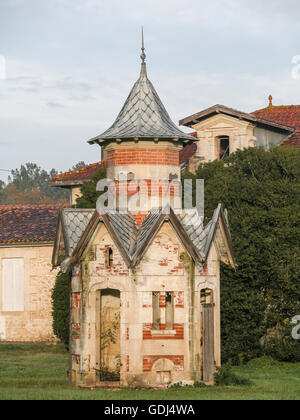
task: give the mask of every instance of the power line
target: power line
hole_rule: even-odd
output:
[[[1,169],[0,170],[0,171],[5,172],[11,172],[11,170]]]

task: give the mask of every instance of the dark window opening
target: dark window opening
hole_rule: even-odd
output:
[[[160,292],[153,292],[152,294],[152,298],[153,316],[153,330],[159,330],[160,328],[161,319],[160,312]]]
[[[174,323],[174,296],[173,292],[153,292],[152,295],[153,319],[153,330],[156,331],[161,329],[161,322],[162,324],[161,316],[161,312],[163,307],[161,305],[165,298],[165,326],[166,330],[172,330]]]
[[[108,248],[106,252],[107,252],[106,257],[106,265],[107,267],[111,267],[113,264],[113,252],[112,248]]]
[[[230,154],[230,141],[228,136],[222,136],[224,137],[219,137],[219,159],[221,160],[229,156]]]
[[[171,292],[167,292],[166,295],[166,328],[167,330],[171,330],[173,329],[174,319],[174,304],[173,293]]]

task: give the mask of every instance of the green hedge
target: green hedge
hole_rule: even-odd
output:
[[[54,288],[52,294],[52,301],[53,309],[52,313],[53,317],[53,330],[56,337],[62,341],[67,349],[69,348],[69,330],[70,308],[70,298],[69,294],[70,280],[70,273],[64,274],[60,272],[57,276]]]
[[[230,360],[234,363],[239,363],[266,353],[280,359],[297,361],[300,344],[291,339],[292,326],[289,321],[296,315],[300,315],[300,150],[287,147],[278,147],[269,152],[256,148],[236,152],[224,161],[216,161],[202,165],[197,172],[196,177],[205,180],[205,206],[207,218],[211,217],[213,210],[220,201],[228,210],[235,255],[238,268],[236,272],[225,265],[221,266],[222,361]],[[263,340],[269,345],[264,348],[260,345],[263,337],[268,337],[269,330],[286,326],[285,341],[281,339]]]

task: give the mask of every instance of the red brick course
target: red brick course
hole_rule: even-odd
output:
[[[154,180],[147,179],[143,180],[121,181],[115,181],[113,185],[109,187],[112,194],[114,191],[117,195],[125,197],[131,197],[139,193],[142,195],[147,196],[164,197],[168,196],[172,197],[179,196],[180,192],[180,184],[178,181],[160,180]]]
[[[132,213],[133,216],[137,225],[138,226],[142,225],[143,222],[146,217],[147,217],[148,213]]]
[[[107,152],[107,157],[108,167],[119,165],[144,164],[163,165],[168,165],[179,166],[179,151],[165,150],[141,149],[128,149],[124,150],[116,150]]]
[[[171,340],[169,339],[176,340],[183,340],[184,338],[184,324],[174,324],[173,326],[173,330],[175,330],[177,334],[168,336],[169,335],[152,335],[151,332],[153,329],[153,325],[151,324],[144,324],[143,327],[143,340]],[[166,324],[160,324],[160,330],[165,331],[166,329]]]

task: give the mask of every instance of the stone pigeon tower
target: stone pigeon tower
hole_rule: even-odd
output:
[[[99,144],[102,149],[102,158],[108,162],[107,177],[120,185],[116,194],[133,195],[138,192],[141,199],[139,208],[129,208],[133,214],[138,225],[140,225],[152,207],[161,207],[161,197],[165,195],[170,187],[169,196],[178,196],[179,190],[176,180],[180,179],[179,153],[182,149],[184,144],[193,144],[197,139],[184,133],[174,124],[159,97],[154,87],[148,78],[146,66],[146,58],[143,38],[141,59],[142,60],[140,77],[134,85],[123,107],[113,125],[102,134],[89,140],[89,144]],[[123,188],[124,179],[128,180],[131,184],[130,192]],[[136,187],[134,187],[132,180],[136,180]]]

